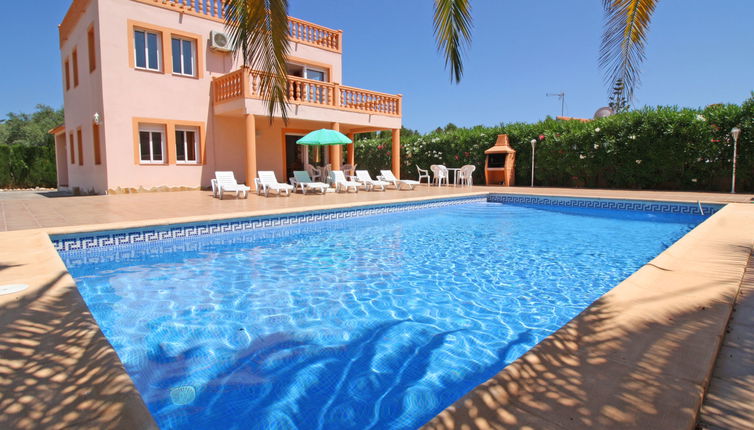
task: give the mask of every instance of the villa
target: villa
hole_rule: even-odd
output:
[[[229,47],[220,0],[185,1],[141,0],[74,0],[59,28],[64,97],[65,124],[52,131],[55,136],[59,188],[99,194],[140,189],[194,189],[208,187],[215,170],[234,170],[239,181],[252,183],[257,170],[274,170],[278,178],[287,178],[309,160],[332,164],[335,170],[344,162],[354,165],[354,146],[334,146],[322,151],[298,147],[294,141],[310,131],[330,127],[352,137],[356,133],[383,130],[393,130],[392,165],[394,172],[399,165],[402,96],[343,86],[343,32],[293,18],[289,20],[291,48],[287,66],[289,117],[286,124],[279,116],[271,119],[259,90],[260,72],[244,67]]]

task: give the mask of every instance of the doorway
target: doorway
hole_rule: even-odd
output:
[[[304,170],[304,154],[306,147],[305,145],[299,145],[296,143],[304,134],[285,134],[285,152],[286,180],[291,177],[293,177],[293,170]]]

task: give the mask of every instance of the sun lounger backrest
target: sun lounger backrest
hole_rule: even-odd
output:
[[[399,180],[394,176],[394,175],[392,171],[390,170],[381,170],[380,172],[384,179],[391,182]]]
[[[366,182],[371,182],[372,180],[371,176],[367,170],[356,170],[356,175],[359,181]]]
[[[278,184],[274,171],[259,171],[258,174],[261,183],[266,185],[273,184]]]
[[[330,174],[334,182],[346,182],[346,180],[345,176],[343,172],[339,170],[331,170]]]
[[[308,172],[306,171],[294,171],[294,178],[297,182],[302,183],[309,183],[313,182]]]
[[[233,186],[238,185],[236,180],[232,171],[215,171],[215,175],[218,185],[223,186],[227,186],[231,185]]]

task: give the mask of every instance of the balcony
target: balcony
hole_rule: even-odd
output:
[[[340,53],[342,49],[342,31],[331,29],[289,16],[289,28],[290,38],[292,42],[305,44]],[[223,23],[225,18],[223,0],[133,0],[138,2],[147,4]]]
[[[291,104],[327,108],[373,115],[379,115],[393,117],[401,117],[402,96],[375,92],[341,85],[336,83],[324,82],[300,78],[287,75],[286,96],[287,102]],[[213,80],[213,100],[215,105],[237,100],[250,99],[265,99],[260,83],[264,73],[246,68],[243,68]]]

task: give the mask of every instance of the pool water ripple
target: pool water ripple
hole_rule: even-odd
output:
[[[275,236],[259,231],[238,232],[171,242],[61,253],[94,317],[110,340],[161,429],[412,429],[420,426],[476,385],[483,382],[561,326],[704,219],[700,217],[601,210],[580,211],[490,203],[468,204],[280,228]]]

